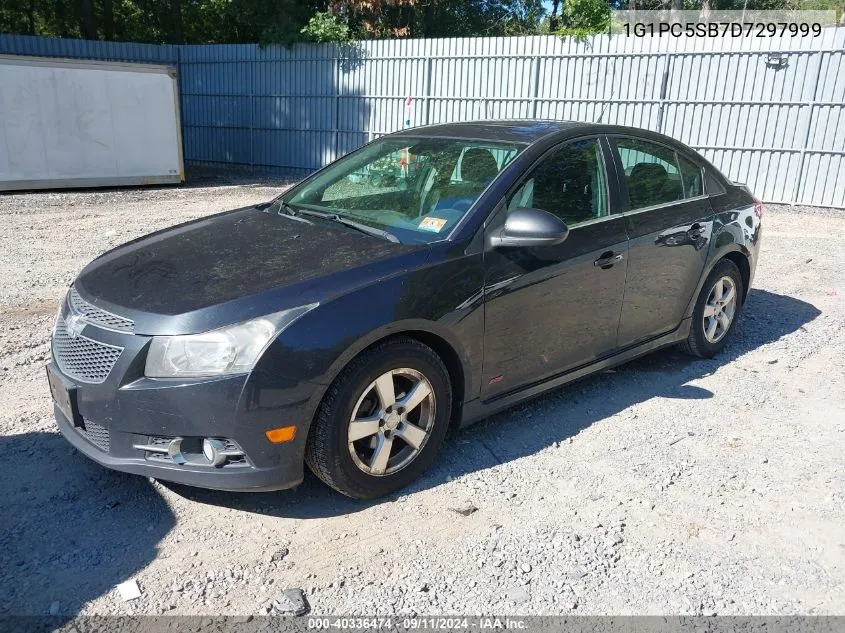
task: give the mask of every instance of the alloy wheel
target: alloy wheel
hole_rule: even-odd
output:
[[[434,424],[436,405],[434,391],[429,381],[422,373],[410,368],[399,368],[384,373],[366,387],[353,410],[348,429],[348,447],[354,463],[362,471],[370,475],[381,476],[393,474],[410,464],[418,455],[430,437]]]
[[[733,321],[737,306],[737,295],[735,282],[728,276],[724,276],[717,280],[708,296],[703,313],[703,326],[705,338],[711,343],[717,343],[726,335]]]

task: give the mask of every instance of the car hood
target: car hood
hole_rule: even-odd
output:
[[[250,207],[202,219],[160,231],[120,246],[100,256],[83,269],[75,283],[83,298],[96,306],[134,319],[136,334],[170,334],[199,332],[287,308],[319,301],[405,269],[426,250],[426,246],[398,244],[360,233],[348,227],[317,219],[306,223]]]

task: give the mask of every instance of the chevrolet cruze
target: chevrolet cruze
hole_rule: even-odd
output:
[[[700,155],[675,140],[645,130],[574,122],[502,121],[427,126],[384,136],[326,167],[272,201],[200,219],[148,235],[103,254],[85,267],[68,291],[55,322],[48,376],[60,432],[81,452],[108,468],[190,485],[229,490],[274,490],[301,483],[305,463],[324,482],[350,497],[373,498],[405,486],[433,462],[450,425],[467,424],[547,390],[665,346],[678,345],[693,355],[712,357],[729,341],[752,280],[760,246],[762,206],[744,186],[732,183]]]

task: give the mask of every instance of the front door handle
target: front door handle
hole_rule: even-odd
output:
[[[623,259],[623,254],[614,254],[613,252],[603,253],[600,258],[594,261],[594,266],[604,269],[608,269]]]

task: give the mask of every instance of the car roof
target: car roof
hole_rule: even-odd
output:
[[[685,150],[702,161],[707,162],[700,154],[677,139],[646,129],[620,125],[573,121],[530,119],[518,120],[487,120],[425,125],[406,129],[387,135],[391,137],[425,138],[433,137],[518,143],[529,145],[548,137],[554,137],[554,142],[562,141],[568,137],[597,134],[629,136],[654,141]]]
[[[571,121],[539,120],[484,120],[477,121],[437,124],[408,128],[390,135],[392,136],[423,137],[442,137],[524,143],[529,144],[551,134],[570,130],[594,127],[602,127],[595,124]]]

